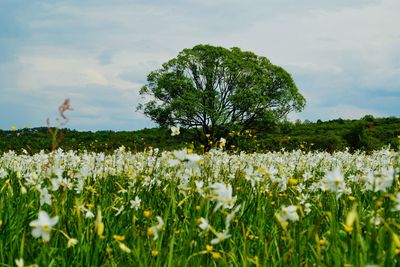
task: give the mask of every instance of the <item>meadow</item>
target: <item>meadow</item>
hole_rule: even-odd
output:
[[[258,153],[226,152],[222,146],[200,155],[189,149],[166,151],[151,148],[136,154],[122,147],[111,154],[56,150],[50,153],[42,152],[32,155],[10,151],[0,156],[0,266],[395,266],[400,264],[400,190],[399,179],[400,163],[400,152],[385,148],[371,152],[307,152],[300,150]]]

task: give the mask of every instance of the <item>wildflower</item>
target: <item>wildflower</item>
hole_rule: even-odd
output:
[[[81,211],[86,212],[85,217],[86,218],[94,218],[95,216],[92,211],[91,211],[83,206],[81,206],[79,207]]]
[[[96,216],[93,214],[94,213],[89,210],[87,210],[85,216],[85,218],[93,218]]]
[[[46,203],[46,204],[51,205],[51,203],[52,203],[50,194],[48,192],[47,188],[43,188],[45,189],[40,189],[40,206],[41,206]]]
[[[225,220],[226,229],[228,229],[230,225],[231,220],[232,220],[235,215],[236,211],[237,213],[241,207],[241,205],[239,205],[229,214],[228,214]]]
[[[219,141],[219,147],[221,148],[225,147],[226,143],[226,139],[225,139],[221,137]]]
[[[174,154],[175,158],[181,161],[184,161],[186,159],[187,155],[187,150],[185,149],[181,150],[177,150],[173,151],[173,156]]]
[[[8,176],[8,172],[3,168],[0,168],[0,179],[6,178]]]
[[[141,199],[137,196],[136,195],[135,199],[130,201],[131,205],[130,208],[133,209],[138,210],[140,207],[141,203]]]
[[[382,219],[378,216],[376,216],[370,219],[370,223],[374,225],[374,226],[378,226],[382,223]]]
[[[393,184],[394,176],[394,170],[393,168],[389,168],[387,169],[382,169],[379,173],[375,173],[375,185],[374,192],[382,191],[385,192],[387,191],[385,190]]]
[[[221,207],[225,209],[226,208],[230,209],[234,206],[236,199],[237,198],[232,196],[232,187],[231,185],[227,185],[223,183],[217,183],[219,182],[215,183],[210,186],[212,190],[212,199],[218,202],[214,210],[214,212],[218,210]]]
[[[396,198],[394,198],[394,200],[396,203],[396,205],[394,209],[392,210],[396,211],[400,211],[400,192],[396,194]]]
[[[148,228],[147,232],[149,236],[153,236],[153,240],[157,240],[159,235],[159,233],[162,229],[164,224],[163,219],[159,216],[157,216],[158,224],[149,228]]]
[[[220,253],[216,252],[212,252],[211,255],[214,260],[218,260],[222,257]]]
[[[20,189],[21,194],[26,194],[27,193],[27,189],[23,186],[21,186]]]
[[[205,231],[206,230],[208,230],[210,226],[207,220],[201,217],[202,218],[198,219],[198,225],[201,229]]]
[[[153,213],[149,210],[144,210],[143,214],[145,218],[150,218],[152,214]]]
[[[308,203],[305,203],[304,206],[305,206],[304,210],[305,214],[309,214],[311,211],[312,204]]]
[[[31,222],[30,223],[29,225],[34,228],[32,231],[32,235],[36,238],[43,237],[41,238],[45,241],[49,241],[50,239],[50,233],[52,228],[58,221],[58,217],[56,216],[52,218],[50,218],[48,214],[44,211],[39,211],[38,219]]]
[[[222,242],[231,236],[231,235],[228,234],[228,231],[225,231],[221,233],[216,233],[216,238],[212,239],[211,242],[212,245],[215,245],[221,242]]]
[[[285,222],[289,220],[292,221],[298,221],[299,219],[299,217],[297,213],[296,214],[297,207],[293,205],[289,205],[291,206],[283,207],[282,209],[279,213],[278,215],[280,220],[283,222]]]
[[[173,126],[172,128],[171,126],[171,136],[175,136],[180,134],[180,128],[178,127]]]
[[[69,248],[75,246],[78,242],[78,240],[74,238],[69,238],[68,240],[67,247]]]
[[[329,190],[338,194],[338,198],[342,194],[345,188],[345,185],[344,178],[341,172],[339,166],[332,171],[328,172],[325,178],[326,185],[327,185]]]
[[[213,251],[213,246],[211,245],[206,245],[206,251],[209,252]]]
[[[18,259],[15,259],[16,266],[19,267],[24,267],[24,259],[22,258]]]
[[[200,195],[204,197],[204,193],[203,188],[204,182],[202,181],[195,181],[196,190]]]
[[[157,249],[153,249],[151,252],[151,254],[153,257],[157,257],[159,253]]]
[[[17,130],[17,126],[13,125],[10,127],[11,131],[16,131]]]

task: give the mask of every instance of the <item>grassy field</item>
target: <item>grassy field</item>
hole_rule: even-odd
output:
[[[229,154],[220,149],[215,149],[204,155],[194,154],[190,149],[162,153],[155,149],[139,153],[131,153],[122,147],[110,155],[89,152],[83,153],[57,151],[32,155],[5,153],[0,158],[0,266],[239,266],[394,266],[400,264],[400,217],[399,152],[383,149],[370,154],[342,152],[330,153],[320,152],[285,151],[261,154]]]

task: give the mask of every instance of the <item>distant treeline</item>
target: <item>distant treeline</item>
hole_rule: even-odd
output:
[[[368,115],[358,120],[349,120],[339,119],[328,121],[311,122],[307,121],[286,122],[264,125],[256,129],[248,130],[240,133],[226,130],[217,134],[212,142],[212,146],[217,146],[219,138],[222,137],[226,139],[225,149],[252,152],[256,151],[263,152],[267,151],[302,149],[306,151],[313,150],[327,151],[331,152],[345,149],[371,151],[389,145],[394,149],[399,149],[400,123],[400,118],[395,117],[383,118],[378,118]],[[58,146],[64,150],[92,151],[109,153],[122,146],[132,151],[142,151],[150,147],[156,147],[162,150],[171,150],[186,147],[191,147],[199,152],[203,148],[194,130],[181,129],[181,134],[177,136],[171,136],[169,129],[161,128],[155,128],[136,131],[121,131],[117,132],[111,131],[83,132],[67,129],[60,130],[63,136]],[[47,127],[22,129],[14,131],[6,131],[0,130],[0,154],[13,149],[19,153],[24,150],[30,154],[36,153],[41,150],[50,151],[52,141]]]

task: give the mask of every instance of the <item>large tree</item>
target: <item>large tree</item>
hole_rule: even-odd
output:
[[[258,56],[251,52],[245,51],[235,47],[230,49],[208,45],[198,45],[190,49],[185,49],[179,53],[177,57],[163,64],[161,68],[150,73],[147,78],[147,84],[142,87],[140,94],[151,96],[150,100],[143,104],[139,105],[138,109],[143,110],[146,115],[163,127],[177,125],[188,128],[194,128],[212,136],[215,130],[229,126],[239,130],[249,128],[255,123],[259,124],[266,120],[279,120],[285,118],[290,111],[301,111],[305,104],[305,100],[299,92],[290,74],[280,67],[272,64],[266,57]]]

